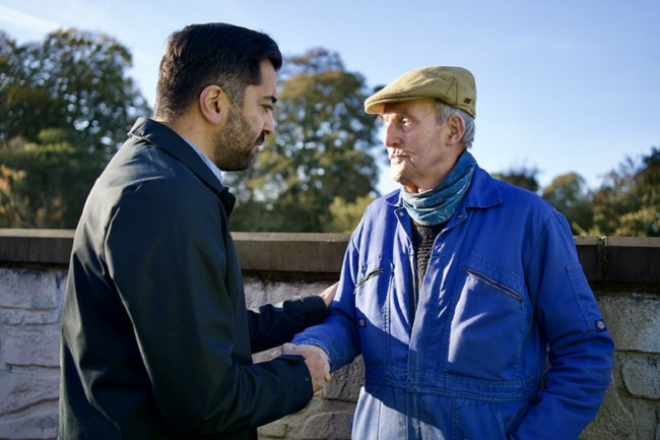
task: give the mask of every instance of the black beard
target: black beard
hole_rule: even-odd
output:
[[[216,165],[223,171],[242,171],[248,169],[254,162],[254,156],[251,152],[256,144],[250,133],[250,127],[248,123],[237,108],[232,108],[225,128],[214,137],[214,152]]]

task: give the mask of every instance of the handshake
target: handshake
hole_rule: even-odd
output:
[[[292,355],[302,355],[305,359],[305,363],[309,370],[312,378],[313,392],[315,393],[323,388],[331,380],[330,371],[330,367],[328,357],[324,350],[314,345],[297,345],[290,343],[286,343],[282,349],[282,353]]]

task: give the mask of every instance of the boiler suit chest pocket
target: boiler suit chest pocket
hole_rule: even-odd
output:
[[[356,324],[363,356],[365,363],[385,364],[389,361],[390,345],[390,311],[389,300],[393,271],[392,263],[380,255],[370,260],[361,267],[354,290],[356,309]]]
[[[520,378],[520,367],[523,345],[532,316],[526,288],[522,275],[504,267],[494,261],[473,255],[461,264],[454,293],[454,311],[449,329],[447,365],[448,372],[480,378],[498,380]]]

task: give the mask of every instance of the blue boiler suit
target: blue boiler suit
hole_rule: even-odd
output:
[[[360,394],[353,423],[354,439],[575,439],[596,415],[610,381],[613,359],[613,342],[579,263],[573,238],[566,219],[536,194],[494,179],[477,166],[466,197],[435,241],[424,281],[418,286],[410,218],[402,204],[399,190],[376,200],[368,207],[346,250],[339,288],[328,320],[296,336],[293,343],[318,345],[328,353],[333,372],[349,363],[358,355],[363,354],[367,381]],[[412,310],[411,295],[418,297],[416,309]]]

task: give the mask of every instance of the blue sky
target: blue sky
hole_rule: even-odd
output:
[[[316,46],[338,51],[349,71],[362,73],[370,87],[385,84],[406,71],[428,65],[460,65],[472,71],[477,81],[477,132],[472,152],[482,167],[492,172],[524,167],[537,167],[543,187],[558,175],[573,171],[580,173],[594,189],[606,174],[627,157],[637,158],[650,153],[652,145],[660,148],[660,0],[511,0],[499,1],[477,0],[454,1],[436,0],[381,1],[339,0],[319,2],[302,0],[188,0],[184,2],[165,0],[0,0],[0,28],[20,42],[41,40],[46,33],[62,26],[107,33],[132,50],[135,65],[130,74],[153,106],[158,64],[168,36],[188,23],[222,21],[260,30],[272,35],[285,55],[299,54]],[[396,187],[385,170],[379,186],[383,192]]]

